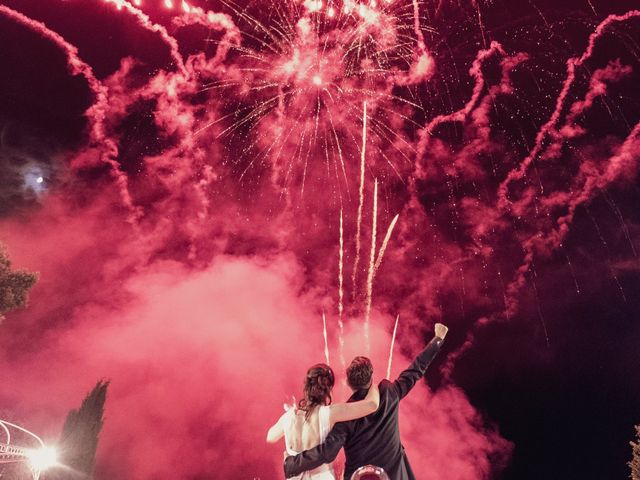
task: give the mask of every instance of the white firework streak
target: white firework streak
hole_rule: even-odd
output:
[[[398,314],[396,319],[394,328],[391,341],[389,354],[387,371],[386,378],[390,380],[391,373],[391,369],[393,354],[394,346],[397,330],[399,319],[399,314]]]
[[[364,334],[366,345],[367,354],[370,349],[369,328],[370,316],[372,303],[373,285],[375,266],[376,236],[377,224],[377,197],[378,183],[376,178],[374,186],[373,209],[372,224],[371,245],[370,260],[367,279],[366,292],[366,307],[364,325]]]
[[[341,365],[345,367],[344,350],[344,325],[343,321],[344,301],[343,276],[344,243],[343,232],[343,212],[341,208],[340,215],[339,238],[339,297],[338,310],[339,316],[338,315],[339,336],[339,354]]]
[[[375,264],[374,277],[381,264],[389,241],[396,224],[399,218],[399,213],[393,219],[388,228],[384,239],[378,254],[378,256]]]
[[[323,322],[323,326],[324,348],[324,352],[326,360],[327,365],[330,365],[328,342],[327,334],[326,319],[325,313],[324,310],[322,314]]]
[[[365,162],[366,152],[367,122],[367,104],[366,100],[363,104],[363,119],[362,142],[361,157],[360,174],[359,203],[357,215],[356,247],[356,251],[352,276],[353,290],[352,295],[355,300],[356,294],[356,284],[357,270],[359,265],[361,245],[360,241],[362,220],[364,199]]]

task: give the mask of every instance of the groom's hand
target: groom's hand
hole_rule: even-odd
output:
[[[287,476],[287,471],[286,467],[288,462],[288,460],[293,458],[293,456],[289,456],[285,450],[284,455],[284,459],[283,466],[285,477],[285,478],[289,478],[291,477]]]
[[[436,323],[435,326],[435,336],[440,338],[440,339],[444,340],[445,336],[447,335],[448,329],[445,325],[440,323]]]

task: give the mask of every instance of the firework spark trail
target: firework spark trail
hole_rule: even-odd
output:
[[[531,281],[531,285],[533,289],[535,301],[536,301],[536,306],[539,320],[540,320],[543,330],[547,347],[550,348],[550,342],[548,330],[544,317],[540,303],[540,300],[537,287],[535,278],[537,275],[534,267],[533,272],[534,272],[533,277]]]
[[[475,81],[471,96],[469,100],[462,109],[448,114],[439,115],[433,118],[425,127],[423,131],[431,135],[434,129],[442,123],[456,121],[463,122],[478,104],[484,90],[486,83],[482,70],[484,62],[495,55],[499,55],[506,56],[506,52],[500,43],[496,41],[492,41],[489,48],[484,50],[480,50],[472,63],[469,73]]]
[[[427,133],[420,137],[418,159],[427,152],[426,148],[429,144],[431,132],[440,124],[451,121],[462,122],[468,128],[475,138],[465,144],[458,154],[459,158],[476,158],[486,150],[490,150],[494,144],[490,136],[491,126],[491,116],[495,98],[501,95],[513,95],[513,87],[511,79],[511,72],[522,63],[528,59],[528,54],[520,53],[508,57],[499,42],[492,42],[490,48],[479,52],[469,72],[471,76],[475,78],[473,92],[470,99],[463,108],[450,114],[437,116],[425,127],[421,133]],[[482,70],[485,61],[496,55],[504,56],[500,61],[502,74],[499,82],[494,85],[487,85]],[[420,162],[416,166],[416,177],[426,177]],[[410,186],[415,193],[415,182],[411,182]],[[461,349],[471,345],[471,339]],[[502,278],[498,272],[499,281],[502,286]],[[508,302],[505,292],[505,309]],[[514,295],[518,292],[512,291],[510,295]],[[459,215],[456,208],[455,215]]]
[[[413,0],[413,27],[417,45],[413,60],[410,65],[408,72],[399,72],[393,78],[394,83],[399,86],[404,85],[413,85],[429,79],[433,73],[434,69],[434,60],[429,54],[420,23],[419,0]]]
[[[362,140],[360,171],[359,202],[357,215],[356,234],[356,248],[354,264],[352,275],[352,283],[353,289],[352,296],[355,300],[357,293],[357,273],[360,259],[361,243],[360,239],[361,235],[362,220],[364,200],[365,166],[367,134],[367,104],[366,100],[363,104],[363,117]]]
[[[131,106],[131,102],[141,98],[152,100],[156,105],[153,115],[154,122],[159,130],[176,138],[176,145],[166,149],[162,156],[147,158],[145,168],[149,174],[158,174],[163,168],[170,167],[171,162],[178,161],[183,165],[183,169],[176,171],[168,181],[176,189],[188,182],[191,187],[182,194],[198,201],[188,203],[192,206],[200,205],[183,223],[191,241],[190,246],[189,258],[196,259],[196,244],[198,233],[209,215],[210,204],[209,187],[216,177],[215,169],[206,162],[202,152],[201,143],[196,140],[198,133],[196,126],[198,122],[208,123],[212,114],[208,112],[201,118],[197,118],[184,100],[199,91],[196,79],[189,79],[178,73],[161,70],[149,80],[145,86],[136,91],[134,95],[124,93],[114,102],[124,104],[123,113]],[[117,85],[121,75],[115,75],[108,83],[112,90],[119,91]],[[195,173],[197,180],[193,181]]]
[[[399,213],[393,219],[388,228],[384,239],[378,254],[375,264],[375,267],[374,276],[381,264],[388,244],[396,224],[399,218]]]
[[[474,2],[476,7],[477,13],[478,22],[481,33],[483,44],[486,48],[487,42],[485,28],[483,23],[481,11],[479,2]]]
[[[339,285],[338,319],[339,333],[339,354],[341,365],[345,367],[344,348],[344,325],[343,321],[344,301],[343,274],[344,245],[343,218],[343,212],[341,208],[340,213],[339,236],[339,279],[338,277]]]
[[[472,97],[463,109],[448,115],[442,115],[435,118],[426,126],[423,132],[429,133],[441,123],[449,121],[463,121],[475,110],[482,110],[481,115],[473,115],[479,118],[484,116],[484,123],[488,125],[488,99],[480,100],[485,87],[485,82],[481,72],[482,62],[493,52],[505,55],[504,51],[498,43],[492,42],[491,48],[479,53],[470,72],[476,79]],[[591,56],[597,35],[590,36],[589,48],[580,59],[568,62],[569,77],[556,102],[556,109],[547,125],[543,126],[537,137],[537,144],[529,158],[524,161],[522,165],[529,165],[534,162],[536,157],[545,149],[554,152],[558,150],[550,148],[544,141],[555,133],[555,128],[564,109],[569,88],[575,77],[575,64],[583,62]],[[592,105],[595,98],[606,93],[605,80],[611,81],[627,73],[628,69],[623,68],[615,63],[607,68],[594,74],[589,91],[582,102],[576,102],[569,110],[567,120],[574,121],[584,110]],[[518,268],[514,278],[507,288],[508,300],[505,312],[508,317],[514,315],[518,307],[516,296],[526,280],[526,276],[534,256],[531,250],[539,240],[534,238],[524,241],[523,248],[525,253],[523,265]],[[492,96],[498,93],[508,93],[511,89],[506,73],[510,64],[512,69],[521,60],[526,59],[526,54],[502,60],[503,78],[499,89],[490,88]],[[568,125],[557,131],[567,138],[571,138],[581,133],[580,128],[572,125]],[[425,135],[420,140],[419,152],[425,153],[430,138]],[[597,28],[596,32],[602,32],[607,25],[614,21],[613,15]],[[513,170],[499,188],[506,193],[505,186],[515,175]],[[631,18],[631,13],[614,19],[619,20]],[[520,178],[526,173],[526,168],[523,166]],[[499,199],[499,203],[507,198],[503,194]],[[522,202],[526,202],[531,199],[527,197]],[[465,149],[472,148],[470,143]],[[508,204],[512,210],[514,205]],[[504,212],[504,202],[501,207]]]
[[[639,166],[638,152],[640,148],[640,122],[633,129],[620,147],[617,153],[608,159],[605,169],[601,172],[597,163],[593,161],[588,161],[581,164],[576,183],[570,190],[569,198],[565,195],[559,195],[552,200],[557,204],[567,204],[568,212],[557,220],[559,227],[550,238],[550,242],[554,245],[562,241],[568,232],[578,206],[589,201],[595,193],[601,191],[611,184],[623,178],[633,179],[637,173]]]
[[[631,250],[634,257],[639,257],[637,252],[628,226],[624,220],[622,213],[619,208],[610,196],[605,193],[604,198],[614,212],[620,224],[620,226],[629,244]]]
[[[595,98],[606,95],[607,89],[605,81],[615,81],[630,73],[630,68],[621,66],[617,61],[594,72],[583,100],[574,102],[569,109],[566,108],[567,98],[576,78],[576,67],[583,65],[592,56],[597,41],[604,33],[607,28],[614,23],[627,21],[632,18],[640,18],[640,11],[632,11],[622,16],[611,15],[602,22],[590,36],[588,46],[581,57],[570,59],[567,63],[567,76],[556,102],[556,107],[549,120],[538,132],[534,148],[517,169],[512,170],[498,188],[498,208],[520,216],[533,198],[525,194],[519,202],[512,202],[508,197],[510,183],[524,178],[530,165],[535,164],[536,159],[548,161],[557,157],[560,153],[562,143],[584,133],[584,128],[574,125],[577,118],[593,105]],[[542,204],[548,212],[556,206],[570,204],[568,213],[555,221],[558,227],[543,235],[536,234],[523,242],[524,258],[514,277],[507,287],[510,301],[506,313],[512,317],[520,306],[516,295],[526,282],[526,275],[532,264],[536,252],[548,252],[560,245],[567,233],[577,205],[585,202],[584,195],[588,197],[595,191],[603,188],[602,183],[615,181],[617,177],[614,171],[608,170],[608,175],[599,175],[597,166],[590,162],[586,162],[581,165],[578,177],[583,184],[573,185],[571,191],[580,193],[553,192],[543,199]],[[636,129],[634,129],[623,144],[619,158],[626,158],[625,154],[634,142]],[[562,126],[558,126],[564,111],[567,113]],[[572,208],[571,205],[576,197],[581,198]],[[609,160],[609,166],[615,161],[615,156]],[[540,194],[544,195],[544,189],[540,184]],[[589,188],[595,183],[598,188]],[[584,188],[588,189],[587,193],[582,194]],[[593,182],[589,180],[590,175],[594,178]]]
[[[582,163],[576,180],[568,193],[561,192],[550,197],[547,203],[566,206],[568,210],[567,214],[557,219],[558,228],[545,236],[535,235],[523,242],[524,260],[517,270],[512,281],[508,284],[505,299],[505,308],[503,313],[509,318],[516,314],[519,305],[516,295],[526,283],[526,276],[533,264],[535,251],[539,249],[548,250],[562,244],[563,239],[567,235],[577,207],[589,201],[596,192],[604,190],[610,184],[623,178],[634,178],[639,168],[637,153],[640,148],[640,123],[638,123],[619,148],[617,153],[608,159],[606,168],[602,171],[595,162],[591,161]],[[489,318],[482,318],[474,324],[474,329],[468,332],[466,340],[460,348],[451,354],[443,370],[448,378],[452,373],[456,361],[473,345],[475,337],[474,330],[499,319],[497,314]],[[538,313],[542,322],[546,341],[549,345],[549,339],[540,308],[538,303]],[[576,102],[587,106],[590,101]],[[591,98],[587,92],[586,99]]]
[[[563,125],[559,130],[557,137],[569,139],[577,136],[586,133],[586,129],[576,124],[580,116],[593,106],[595,100],[607,95],[607,83],[611,83],[622,80],[626,76],[632,73],[632,68],[629,66],[622,66],[619,60],[611,62],[607,67],[597,70],[592,74],[587,92],[583,100],[574,102],[569,111]],[[554,150],[547,146],[547,150]]]
[[[413,0],[414,29],[414,32],[417,38],[418,43],[418,47],[421,52],[426,52],[426,45],[423,33],[421,29],[420,22],[419,0]]]
[[[345,164],[342,150],[333,121],[333,116],[332,118],[331,110],[328,110],[328,116],[330,123],[332,133],[334,138],[343,175],[347,194],[350,198],[349,182],[347,177]]]
[[[92,67],[82,60],[79,56],[77,47],[69,43],[59,34],[47,28],[45,24],[30,18],[21,13],[0,4],[0,13],[32,30],[56,45],[65,53],[69,70],[72,75],[80,75],[84,77],[95,99],[93,104],[86,110],[85,115],[90,123],[90,137],[92,142],[101,146],[102,152],[99,159],[110,167],[110,172],[114,178],[123,203],[131,213],[128,220],[135,224],[138,214],[128,189],[128,179],[125,173],[121,171],[116,159],[118,155],[118,148],[116,144],[105,132],[104,124],[109,107],[108,94],[107,90],[94,73]]]
[[[224,60],[232,47],[239,47],[241,43],[241,36],[240,31],[230,16],[224,13],[218,13],[210,11],[206,12],[201,7],[190,7],[189,11],[173,19],[172,22],[176,27],[184,27],[188,25],[201,25],[216,31],[223,31],[225,32],[222,38],[218,43],[218,47],[215,55],[210,63],[216,65]]]
[[[364,338],[365,338],[367,353],[370,349],[369,327],[372,304],[373,286],[375,270],[376,237],[377,225],[377,208],[378,186],[377,178],[374,183],[373,209],[372,216],[372,222],[371,245],[370,258],[366,288],[366,300],[364,326]]]
[[[163,26],[155,23],[150,20],[150,17],[141,10],[126,0],[104,0],[108,3],[114,3],[119,9],[123,8],[135,18],[140,26],[147,30],[158,34],[170,50],[170,55],[179,70],[188,79],[189,75],[180,52],[177,40],[168,33],[167,29]]]
[[[439,124],[449,121],[465,121],[473,112],[474,120],[476,115],[474,111],[480,110],[479,106],[485,101],[489,102],[491,96],[482,94],[486,91],[487,86],[481,70],[484,61],[489,55],[498,54],[506,54],[498,42],[492,42],[490,48],[479,52],[470,70],[471,75],[476,79],[471,98],[461,110],[447,115],[441,115],[431,120],[421,133],[420,142],[425,150],[432,132]],[[179,26],[191,25],[196,23],[209,26],[221,30],[226,30],[223,40],[224,48],[220,47],[216,52],[216,62],[220,61],[234,42],[239,44],[240,33],[235,26],[231,18],[223,14],[204,13],[202,9],[193,8],[186,13],[174,19],[174,25]],[[361,173],[356,242],[356,254],[353,275],[354,298],[357,291],[356,287],[359,259],[362,247],[361,243],[362,229],[362,218],[364,206],[364,177],[366,162],[367,122],[367,103],[363,103],[363,134],[361,154]],[[389,239],[398,217],[396,216],[390,225],[377,257],[373,263],[373,273],[371,273],[371,263],[367,280],[367,312],[365,324],[367,327],[371,307],[370,300],[374,279],[383,257]],[[569,119],[574,119],[578,117],[580,112],[589,107],[598,94],[594,86],[583,102],[576,102],[569,111],[565,128],[557,130],[564,133],[566,138],[571,134],[565,132],[571,125]],[[343,220],[341,211],[340,226],[340,277],[339,322],[342,335],[342,315],[344,307],[343,298],[343,241]],[[614,17],[618,20],[630,17],[635,12],[631,12],[624,16],[612,16],[607,18],[590,38],[589,51],[594,46],[596,33],[605,31],[603,26],[609,19]],[[575,65],[582,64],[591,53],[586,52],[583,56],[574,62],[568,61],[569,76],[575,77]],[[559,224],[563,223],[561,227],[562,232],[558,233],[560,239],[564,234],[565,228],[564,221],[568,225],[573,217],[573,210],[570,214],[558,220]],[[560,121],[560,110],[567,111],[563,100],[556,104],[556,108],[559,112],[557,122],[553,123],[554,128]],[[419,19],[417,9],[417,1],[413,0],[414,6],[414,24],[419,32]],[[338,139],[334,128],[333,130],[339,154],[344,174],[345,169]],[[115,159],[117,152],[116,144],[111,139],[107,139],[112,146],[116,149],[112,158],[112,166],[119,167]],[[573,77],[566,82],[560,97],[567,96],[566,91],[574,81]],[[132,13],[130,7],[135,9],[126,1],[106,0],[124,6]],[[92,108],[100,109],[104,112],[105,106],[98,107],[100,97],[96,94],[96,103]],[[533,260],[533,255],[525,254],[525,264]],[[631,145],[635,144],[633,133],[627,140]],[[173,52],[177,52],[177,43],[169,45]],[[518,275],[524,275],[528,269],[518,269]],[[377,210],[377,193],[374,199],[374,211]],[[374,227],[372,247],[375,246],[375,238],[376,232]],[[193,71],[191,66],[187,60],[186,65],[189,71]],[[588,170],[580,171],[588,179]],[[107,99],[106,89],[103,88],[105,103]],[[527,247],[534,248],[533,240]],[[548,202],[551,206],[554,202],[549,198]],[[92,137],[98,138],[99,136],[96,132]],[[526,176],[526,165],[522,174]],[[536,141],[544,144],[545,139]],[[220,17],[211,17],[211,15],[220,15]],[[174,77],[179,77],[179,74],[173,74]],[[104,136],[104,129],[101,130],[102,136]],[[539,151],[544,152],[546,146]],[[374,225],[376,221],[376,215],[374,215]],[[95,132],[100,131],[96,126]],[[585,180],[585,187],[589,182]],[[549,133],[554,133],[552,128]],[[182,59],[178,52],[178,58]],[[419,40],[422,36],[420,31]],[[140,23],[141,18],[137,17]],[[126,176],[123,177],[126,183]],[[97,86],[101,86],[99,81]],[[372,251],[375,256],[373,247]],[[146,28],[150,28],[142,24]]]
[[[184,102],[184,97],[194,95],[200,88],[196,75],[189,77],[186,72],[209,72],[213,73],[226,56],[230,48],[240,44],[240,33],[228,15],[211,12],[207,12],[197,7],[184,8],[184,13],[172,19],[172,23],[178,28],[196,24],[218,31],[225,32],[213,58],[207,59],[201,55],[191,55],[184,63],[179,52],[177,40],[171,37],[163,26],[152,23],[147,15],[124,1],[117,0],[116,4],[120,9],[125,7],[126,11],[137,19],[137,23],[145,29],[160,34],[161,39],[168,45],[173,59],[180,69],[176,72],[160,71],[143,87],[134,95],[124,96],[121,100],[122,105],[130,105],[132,100],[140,97],[154,100],[158,105],[153,117],[157,126],[178,139],[178,144],[164,154],[165,158],[191,159],[191,166],[193,170],[199,169],[199,179],[192,190],[193,194],[198,200],[201,208],[192,219],[184,224],[190,241],[188,258],[193,259],[197,257],[197,237],[200,230],[198,222],[202,223],[208,218],[210,205],[209,187],[216,177],[213,167],[203,162],[202,153],[196,139],[202,132],[215,124],[208,113],[202,118],[196,118],[190,108]],[[205,123],[205,127],[196,128],[196,122]],[[181,177],[174,178],[174,183],[179,183]],[[146,167],[151,168],[153,164],[149,162]]]
[[[487,96],[481,100],[482,94],[486,87],[481,71],[482,63],[493,51],[504,55],[504,51],[499,44],[493,42],[490,49],[479,53],[470,72],[476,79],[472,97],[463,109],[448,115],[444,115],[434,118],[423,131],[429,133],[439,124],[449,121],[464,121],[476,109],[481,115],[474,114],[474,120],[488,126],[489,103],[487,97],[492,97],[499,93],[510,93],[511,88],[507,72],[527,57],[522,54],[507,58],[501,62],[503,69],[503,79],[498,87],[491,87]],[[582,133],[579,127],[571,125],[584,111],[592,105],[595,98],[606,93],[606,81],[613,81],[628,73],[628,69],[620,66],[618,62],[614,62],[605,69],[594,73],[589,89],[583,101],[577,102],[568,110],[567,125],[558,131],[568,140]],[[534,249],[541,240],[536,236],[524,241],[523,246],[524,257],[523,262],[517,270],[505,293],[505,307],[503,313],[508,319],[517,313],[518,306],[517,295],[526,282],[527,275],[534,259]],[[482,318],[477,321],[460,348],[452,354],[444,369],[446,375],[451,375],[456,360],[474,343],[475,330],[488,323],[499,319],[497,314],[487,318]],[[552,121],[541,130],[552,131],[551,127],[556,125],[565,106],[568,86],[560,94]],[[622,151],[627,153],[633,149],[630,145],[634,142],[632,133]],[[583,61],[590,56],[595,40],[592,35],[589,50],[582,57]],[[570,61],[568,68],[572,82],[576,69]],[[421,137],[423,153],[430,138]],[[541,143],[545,137],[538,135],[539,149],[544,150]],[[581,190],[579,184],[571,191]],[[563,205],[567,200],[558,198]],[[544,323],[545,337],[549,342]],[[552,243],[561,241],[561,239],[555,239]],[[546,247],[553,248],[553,244]],[[632,166],[628,165],[623,170]],[[544,148],[549,148],[546,144]]]
[[[419,176],[422,171],[420,161],[426,153],[434,130],[440,125],[447,122],[464,122],[478,104],[485,89],[486,83],[482,70],[483,63],[489,58],[497,54],[506,55],[502,45],[496,41],[492,41],[489,49],[479,51],[471,66],[469,73],[475,80],[474,87],[470,98],[463,108],[448,114],[442,114],[435,117],[419,132],[419,138],[416,157],[417,171]]]
[[[307,142],[306,157],[303,141],[299,142],[300,159],[305,156],[303,178],[306,178],[307,164],[312,144],[317,143],[317,132],[333,133],[338,156],[345,180],[347,176],[341,144],[335,126],[338,121],[345,130],[343,114],[333,114],[330,105],[351,105],[354,98],[375,94],[385,101],[395,100],[410,104],[415,108],[421,108],[399,96],[393,95],[392,88],[396,78],[408,85],[423,78],[432,71],[433,60],[427,55],[410,63],[410,54],[415,58],[415,50],[404,49],[401,54],[410,66],[409,72],[398,71],[379,64],[377,69],[363,68],[348,58],[348,52],[362,43],[363,38],[375,45],[373,59],[380,55],[387,57],[386,49],[401,49],[398,44],[384,38],[390,36],[396,38],[396,29],[384,26],[378,17],[383,14],[384,9],[362,6],[362,12],[350,19],[358,19],[356,28],[341,22],[327,34],[321,33],[319,25],[314,23],[310,13],[322,10],[319,6],[308,4],[294,15],[304,12],[298,20],[281,17],[275,26],[271,23],[263,24],[260,20],[231,2],[222,2],[240,18],[248,22],[260,35],[249,32],[238,32],[258,43],[260,47],[237,47],[242,59],[261,62],[265,67],[237,69],[233,63],[229,64],[227,74],[233,77],[241,72],[252,72],[234,83],[239,87],[247,87],[249,91],[256,91],[266,88],[277,87],[279,94],[274,97],[278,102],[277,108],[265,108],[258,112],[239,116],[238,126],[250,119],[264,118],[272,113],[278,117],[276,124],[265,127],[272,131],[282,129],[282,122],[293,122],[293,117],[287,114],[288,110],[297,110],[302,119],[306,116],[311,97],[320,105],[320,95],[328,95],[330,102],[324,102],[326,113],[322,119],[331,124],[331,128],[319,128],[320,108],[316,109],[313,142]],[[387,73],[384,91],[363,88],[353,81],[356,77],[369,78],[371,74]],[[179,26],[182,22],[193,23],[205,23],[204,12],[192,7],[173,24]],[[316,69],[323,66],[318,64],[318,56],[326,64],[334,55],[337,61],[329,68],[326,85]],[[344,40],[345,48],[328,47],[334,37]],[[354,299],[357,294],[358,268],[355,268]],[[303,134],[297,138],[307,139],[310,132],[303,128]],[[261,36],[269,37],[269,41],[261,40]],[[333,95],[342,97],[339,103]],[[348,193],[349,183],[345,183]]]
[[[590,35],[587,48],[581,57],[567,60],[567,75],[556,101],[556,106],[550,118],[541,128],[537,134],[534,146],[529,155],[522,161],[517,169],[512,170],[501,184],[498,190],[498,206],[504,211],[508,211],[511,204],[508,189],[512,182],[523,179],[529,167],[545,149],[545,142],[554,132],[563,112],[566,100],[576,78],[576,68],[583,65],[592,56],[597,40],[604,34],[606,29],[616,23],[626,22],[631,19],[640,17],[640,10],[634,10],[622,15],[610,15],[598,25],[595,31]]]
[[[323,311],[322,315],[323,323],[323,330],[324,348],[324,352],[327,365],[330,365],[329,351],[328,344],[327,329],[325,312]]]
[[[392,336],[391,341],[388,360],[388,364],[386,376],[386,379],[390,379],[391,375],[391,370],[395,340],[396,336],[399,319],[399,315],[398,313],[395,323]]]
[[[226,14],[209,11],[205,12],[201,7],[189,7],[191,8],[180,16],[172,18],[172,23],[177,27],[183,27],[191,25],[201,25],[216,31],[223,31],[225,32],[221,40],[219,41],[216,53],[211,63],[216,65],[226,58],[227,54],[231,48],[240,46],[241,42],[241,33],[231,17]]]
[[[587,214],[591,220],[593,224],[599,238],[603,245],[607,255],[607,261],[610,273],[620,292],[623,300],[626,302],[626,296],[623,289],[621,284],[615,271],[612,267],[611,262],[612,255],[610,250],[609,245],[606,239],[603,235],[599,224],[596,218],[592,214],[590,210],[586,204],[584,209]]]

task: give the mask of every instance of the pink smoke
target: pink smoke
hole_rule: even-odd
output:
[[[41,270],[41,282],[31,296],[32,308],[19,316],[31,317],[34,326],[58,312],[66,312],[56,327],[32,337],[13,334],[12,348],[2,350],[3,379],[13,386],[0,397],[18,415],[29,414],[33,428],[54,434],[68,409],[74,406],[99,377],[112,379],[97,467],[97,478],[169,478],[208,475],[280,478],[281,446],[270,447],[264,442],[265,432],[281,413],[281,405],[299,392],[305,369],[322,358],[322,325],[318,309],[318,290],[303,291],[304,275],[296,259],[284,253],[267,258],[219,256],[207,267],[195,270],[170,260],[144,265],[144,248],[126,234],[105,236],[109,230],[99,206],[65,218],[65,228],[59,228],[63,213],[50,205],[55,217],[37,216],[27,225],[3,224],[3,231],[10,231],[9,244],[29,246],[10,251],[18,264]],[[489,473],[489,457],[508,453],[509,445],[491,430],[487,429],[462,392],[451,387],[434,394],[421,387],[413,393],[402,413],[407,445],[418,468],[429,478],[474,479]],[[372,331],[372,353],[379,375],[384,375],[389,335],[376,324]],[[351,322],[346,338],[348,356],[362,352],[362,326]],[[8,354],[29,337],[33,352]],[[396,375],[409,360],[396,353],[393,371]],[[70,290],[81,280],[85,292],[78,294]],[[337,387],[337,398],[346,398],[345,387]],[[62,256],[54,252],[62,245],[66,247]],[[332,350],[338,345],[334,334],[331,339]],[[429,431],[428,441],[419,433]],[[434,452],[425,457],[425,447]]]
[[[121,193],[122,201],[129,209],[133,210],[132,201],[129,193],[127,177],[120,170],[117,160],[118,152],[117,145],[114,140],[106,135],[104,123],[108,108],[108,95],[106,89],[96,77],[91,66],[82,60],[79,56],[77,48],[68,42],[59,34],[47,28],[45,24],[32,19],[4,5],[0,5],[0,15],[4,15],[10,19],[23,25],[52,42],[64,52],[67,57],[69,71],[73,75],[83,75],[94,97],[94,103],[85,114],[91,125],[90,130],[90,139],[100,150],[99,159],[110,167],[111,172]]]
[[[67,55],[71,73],[84,75],[94,95],[87,146],[69,153],[63,184],[52,190],[36,210],[1,221],[0,230],[16,264],[42,272],[28,308],[2,327],[0,363],[11,389],[0,392],[0,401],[54,438],[65,415],[100,377],[112,379],[106,423],[98,458],[99,478],[167,478],[215,475],[280,478],[281,449],[264,444],[265,429],[278,417],[282,403],[297,395],[305,368],[322,359],[322,311],[327,311],[332,359],[336,358],[338,309],[335,305],[344,275],[360,280],[375,267],[375,284],[345,293],[355,300],[344,311],[346,358],[363,352],[362,315],[372,305],[371,354],[379,373],[386,371],[390,326],[399,312],[398,340],[407,351],[418,352],[435,320],[443,320],[467,337],[445,368],[450,373],[456,358],[473,344],[475,326],[516,315],[532,261],[560,247],[578,207],[609,186],[638,173],[638,125],[626,139],[604,138],[607,154],[570,157],[572,169],[568,182],[538,190],[525,178],[539,160],[550,168],[565,159],[561,145],[585,137],[580,119],[613,84],[631,74],[634,68],[614,60],[595,69],[585,89],[570,103],[577,67],[589,60],[594,46],[612,23],[633,21],[639,12],[606,19],[595,32],[583,57],[570,60],[549,121],[538,131],[532,151],[520,160],[492,124],[497,100],[517,96],[516,74],[527,66],[528,54],[510,53],[497,41],[478,53],[469,71],[474,83],[465,105],[427,120],[415,139],[409,134],[416,103],[393,95],[394,89],[430,81],[437,67],[421,33],[406,58],[408,69],[378,71],[365,61],[354,66],[340,61],[354,50],[343,46],[373,35],[383,51],[394,45],[397,32],[371,13],[356,32],[338,30],[320,40],[306,12],[290,24],[291,43],[273,41],[260,50],[249,46],[232,15],[193,8],[172,20],[175,28],[203,25],[223,36],[212,56],[199,52],[182,58],[176,38],[136,7],[119,0],[140,27],[159,34],[178,70],[161,70],[142,78],[136,58],[123,58],[119,69],[99,81],[74,47],[40,23],[2,6],[0,13],[55,42]],[[447,382],[435,393],[420,385],[402,408],[403,435],[419,478],[485,479],[505,462],[511,447],[470,404],[461,390]],[[137,172],[125,176],[117,144],[127,142],[119,128],[141,103],[147,108],[161,152],[141,155]],[[356,241],[362,236],[364,252],[381,232],[399,212],[399,221],[382,263],[352,268]],[[79,175],[106,158],[116,181],[87,182]],[[317,73],[312,54],[323,41],[333,45]],[[449,140],[441,133],[450,123],[460,127],[462,141]],[[373,185],[380,180],[380,212],[373,222]],[[361,129],[363,100],[368,104],[369,137]],[[363,196],[362,232],[356,215],[361,177]],[[344,264],[338,265],[340,233],[344,211]],[[395,352],[393,370],[396,374],[410,359]],[[411,15],[410,26],[420,33],[419,16]],[[460,310],[460,316],[447,316],[445,306]],[[484,75],[493,66],[500,75]],[[227,100],[241,106],[232,111]]]

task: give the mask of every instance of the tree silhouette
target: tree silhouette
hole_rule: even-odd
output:
[[[630,478],[633,480],[640,480],[640,425],[635,426],[637,442],[630,442],[632,449],[632,459],[629,463],[631,470],[631,474]]]
[[[5,318],[4,314],[12,310],[23,307],[27,304],[29,290],[37,282],[37,274],[23,270],[11,270],[11,262],[3,245],[0,243],[0,322]]]
[[[78,410],[72,410],[68,413],[58,445],[59,455],[59,461],[64,467],[63,471],[58,470],[55,479],[90,477],[93,472],[99,437],[104,421],[104,409],[109,381],[100,380],[83,401]]]

